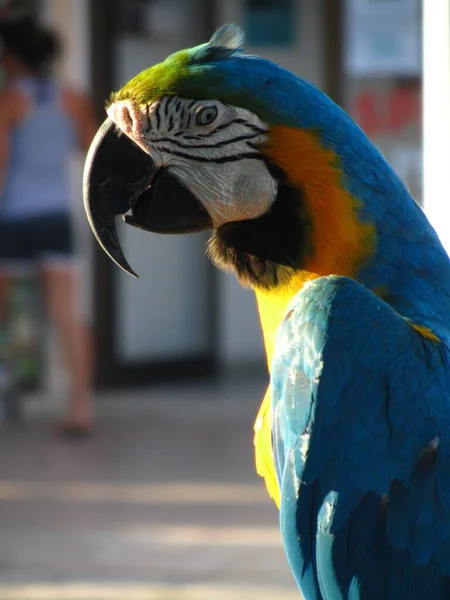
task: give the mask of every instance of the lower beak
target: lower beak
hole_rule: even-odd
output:
[[[115,217],[126,213],[131,210],[131,214],[123,217],[127,223],[145,230],[160,233],[190,233],[208,230],[213,226],[209,214],[193,194],[185,187],[166,168],[156,168],[149,155],[142,150],[126,135],[118,131],[113,121],[108,118],[99,129],[91,144],[86,160],[83,179],[83,192],[85,208],[90,225],[100,245],[113,261],[130,274],[137,276],[129,265],[122,251],[115,226]]]

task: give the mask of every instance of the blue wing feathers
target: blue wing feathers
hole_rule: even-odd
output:
[[[314,281],[296,296],[278,332],[272,371],[274,423],[274,447],[281,490],[281,517],[283,538],[290,563],[306,598],[364,600],[386,598],[436,599],[448,598],[450,571],[450,417],[448,393],[450,378],[446,345],[426,339],[389,305],[358,283],[345,277],[329,276]]]
[[[282,486],[282,497],[292,506],[293,514],[287,511],[280,511],[280,526],[286,551],[291,568],[303,593],[308,600],[325,600],[317,584],[316,540],[317,532],[317,521],[313,517],[314,513],[320,509],[318,488],[319,483],[315,482],[311,485],[303,487],[301,500],[297,504],[298,490],[298,481],[295,476],[296,451],[292,450],[286,457],[286,466]],[[301,558],[301,565],[297,559],[299,554]],[[294,524],[291,518],[295,519]]]

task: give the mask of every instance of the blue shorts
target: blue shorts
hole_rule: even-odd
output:
[[[17,220],[0,220],[0,262],[19,261],[39,261],[49,255],[69,258],[73,256],[74,248],[74,243],[71,219],[70,215],[62,213]]]

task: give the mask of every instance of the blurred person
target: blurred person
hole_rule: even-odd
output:
[[[31,263],[37,270],[41,292],[46,312],[59,337],[71,380],[71,386],[66,417],[57,430],[65,436],[79,436],[90,432],[93,425],[93,411],[91,395],[92,356],[89,327],[77,312],[76,300],[77,284],[77,270],[74,258],[71,198],[68,177],[68,160],[77,149],[87,150],[97,126],[89,99],[83,94],[58,81],[51,71],[60,52],[60,45],[55,33],[30,21],[3,23],[0,29],[1,59],[6,86],[0,93],[0,318],[4,317],[8,291],[14,278],[14,269],[18,264]]]

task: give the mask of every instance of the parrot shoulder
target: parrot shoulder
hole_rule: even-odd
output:
[[[429,577],[421,572],[421,583],[408,598],[430,597],[428,585],[438,585],[440,575],[450,576],[450,413],[448,403],[450,373],[447,347],[433,335],[425,334],[364,286],[347,277],[330,276],[319,278],[305,286],[292,301],[277,334],[271,378],[273,422],[272,430],[275,462],[281,490],[280,520],[284,543],[291,565],[303,592],[320,589],[323,597],[333,597],[338,587],[355,577],[361,589],[368,588],[383,598],[412,578],[408,576],[417,567],[431,569]],[[388,583],[386,563],[392,568]]]

